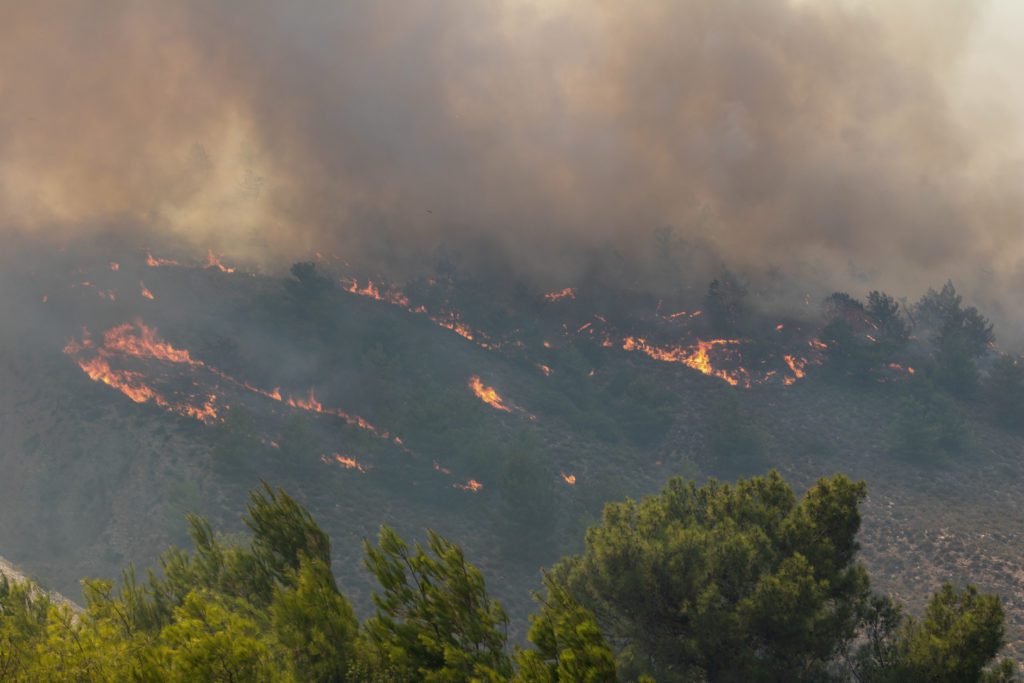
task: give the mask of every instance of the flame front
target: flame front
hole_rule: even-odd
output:
[[[739,340],[722,339],[698,340],[695,346],[658,346],[650,344],[642,337],[625,337],[621,348],[628,351],[639,351],[656,360],[667,362],[681,363],[706,375],[717,377],[733,386],[741,385],[750,386],[750,380],[746,371],[742,368],[732,371],[716,368],[712,364],[709,352],[716,347],[739,345]]]
[[[451,487],[461,490],[477,493],[483,489],[483,485],[478,481],[474,479],[469,479],[465,484],[454,483]]]
[[[145,298],[151,300],[155,300],[155,298],[151,291],[145,286],[144,282],[140,280],[140,294]]]
[[[494,388],[484,385],[479,376],[473,375],[469,381],[469,385],[475,395],[483,402],[499,410],[506,412],[512,412],[512,408],[505,404],[503,399]]]
[[[576,476],[572,474],[568,474],[564,472],[560,472],[561,478],[570,486],[574,486],[576,483]]]

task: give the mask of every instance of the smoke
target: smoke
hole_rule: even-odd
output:
[[[981,2],[869,2],[757,0],[539,1],[272,2],[268,0],[71,3],[44,0],[7,6],[0,39],[0,229],[60,241],[114,232],[146,243],[171,237],[265,264],[296,258],[308,250],[332,251],[352,261],[402,268],[441,247],[551,281],[570,279],[595,251],[611,249],[639,262],[651,258],[651,231],[669,225],[696,263],[710,254],[735,267],[812,273],[836,285],[889,286],[904,294],[953,276],[996,314],[1024,320],[1024,308],[1009,292],[1023,282],[1018,122],[993,71],[990,88],[978,79],[979,36],[991,7]]]

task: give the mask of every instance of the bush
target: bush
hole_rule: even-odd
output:
[[[963,452],[967,444],[967,430],[952,400],[936,391],[929,385],[920,385],[900,401],[889,434],[889,449],[893,454],[906,459],[923,463],[936,463]]]

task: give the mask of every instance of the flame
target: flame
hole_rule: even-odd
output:
[[[215,268],[224,273],[234,273],[236,269],[224,266],[218,257],[208,248],[206,266],[208,268]]]
[[[535,364],[541,371],[545,376],[550,376],[553,372],[552,368],[542,363]]]
[[[461,490],[477,493],[483,489],[483,485],[475,479],[470,479],[464,484],[460,484],[458,483],[452,484],[452,487]]]
[[[739,344],[739,340],[721,339],[705,340],[698,340],[696,345],[690,346],[661,347],[649,344],[644,338],[636,337],[625,337],[621,348],[628,351],[639,351],[656,360],[681,363],[707,375],[717,377],[733,386],[750,386],[750,381],[746,371],[741,368],[732,372],[722,369],[716,369],[712,364],[709,353],[712,348]]]
[[[451,475],[451,470],[440,465],[438,461],[434,459],[433,464],[433,469],[436,471],[446,475]]]
[[[804,378],[806,374],[805,368],[807,363],[806,359],[800,357],[789,355],[785,355],[784,360],[793,374],[793,377],[786,377],[783,382],[788,385],[793,383],[793,381]]]
[[[116,301],[116,293],[112,290],[100,290],[97,292],[101,299],[102,298],[111,301]]]
[[[181,264],[176,261],[168,259],[155,258],[148,250],[146,253],[146,262],[147,266],[152,267],[174,266],[178,266]]]
[[[145,286],[144,282],[140,280],[140,294],[145,298],[150,300],[154,300],[155,298],[151,291]]]
[[[143,381],[143,375],[138,372],[126,370],[118,370],[111,367],[109,360],[112,351],[105,346],[97,350],[94,358],[88,359],[79,356],[85,348],[91,348],[91,343],[86,337],[81,344],[71,339],[64,347],[64,353],[72,356],[83,371],[91,380],[102,383],[119,391],[135,403],[152,403],[166,410],[208,423],[218,420],[218,412],[215,405],[216,395],[209,394],[203,404],[198,406],[187,403],[173,403]]]
[[[512,412],[512,408],[505,404],[502,398],[493,387],[489,387],[483,384],[479,376],[473,375],[469,381],[469,385],[475,395],[483,402],[499,410],[506,412]]]
[[[382,290],[370,280],[367,280],[366,286],[361,288],[359,286],[358,280],[354,279],[348,280],[343,278],[341,283],[345,290],[356,295],[367,297],[376,300],[407,308],[410,306],[410,301],[403,293],[396,289],[392,288]]]
[[[82,369],[92,380],[102,382],[117,389],[137,402],[145,402],[151,400],[162,407],[208,422],[217,416],[212,395],[203,405],[175,404],[165,399],[143,382],[141,373],[111,369],[108,359],[117,356],[148,360],[156,360],[203,369],[228,382],[251,392],[301,410],[338,417],[350,425],[370,432],[380,438],[391,441],[402,450],[409,452],[400,438],[378,428],[363,417],[335,408],[327,408],[317,399],[312,388],[306,397],[283,397],[279,388],[268,391],[236,378],[191,356],[189,350],[177,348],[159,337],[156,330],[148,326],[140,320],[115,326],[103,334],[103,345],[96,352],[96,357],[90,360],[79,357],[83,350],[93,346],[88,331],[84,331],[81,343],[70,339],[63,352],[74,357]]]
[[[117,262],[113,262],[113,261],[109,263],[109,266],[112,271],[119,271],[120,267],[119,263]]]
[[[354,458],[337,453],[332,455],[333,461],[337,463],[342,467],[346,469],[352,469],[365,474],[369,468],[361,464]],[[329,463],[332,461],[321,455],[321,461]]]
[[[565,299],[574,300],[576,295],[574,288],[568,287],[561,290],[551,292],[544,294],[544,299],[549,302],[553,302]]]
[[[784,324],[780,323],[781,324],[777,324],[775,328],[776,331],[782,331],[784,328]]]
[[[567,485],[574,486],[576,483],[576,476],[572,474],[568,474],[564,472],[560,472],[560,475]]]
[[[824,350],[828,348],[828,345],[819,339],[815,338],[816,339],[811,339],[808,343],[809,346],[817,350]]]
[[[915,374],[914,368],[910,366],[905,367],[900,364],[895,362],[892,362],[887,365],[891,369],[900,372],[905,372],[909,374]]]

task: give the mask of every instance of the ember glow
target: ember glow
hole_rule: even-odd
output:
[[[144,282],[140,280],[140,292],[141,296],[150,300],[154,300],[155,298],[151,291],[145,286]]]
[[[152,267],[181,266],[179,262],[173,260],[158,258],[154,257],[148,250],[146,253],[146,262],[147,266]]]
[[[484,385],[479,376],[473,375],[469,381],[469,386],[475,395],[483,402],[499,410],[506,412],[512,412],[512,408],[505,404],[503,399],[494,388]]]
[[[806,375],[805,367],[807,363],[806,359],[791,355],[785,355],[784,360],[793,374],[784,378],[783,383],[788,386],[793,384],[796,380],[803,379]]]
[[[224,266],[218,257],[208,248],[207,254],[206,267],[217,269],[224,273],[234,273],[236,269]]]
[[[119,271],[120,267],[119,263],[117,262],[113,262],[113,261],[109,263],[110,270],[115,271]]]
[[[339,453],[334,453],[329,460],[326,456],[321,456],[321,461],[329,464],[333,461],[343,468],[357,471],[364,474],[368,471],[369,467],[361,464],[356,459],[349,456],[345,456]]]
[[[572,474],[568,474],[564,472],[560,472],[560,475],[564,482],[570,486],[574,486],[576,483],[576,476]]]
[[[451,487],[461,490],[477,493],[483,489],[483,485],[478,481],[474,479],[469,479],[465,484],[454,483]]]
[[[576,296],[575,288],[567,287],[561,290],[551,292],[544,294],[544,299],[549,302],[553,302],[563,300],[573,300]]]

